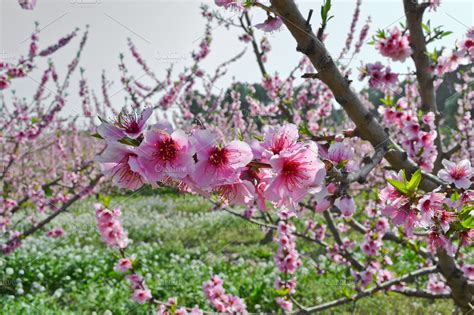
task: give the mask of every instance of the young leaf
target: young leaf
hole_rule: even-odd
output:
[[[405,185],[405,183],[399,181],[394,179],[387,179],[388,182],[401,193],[404,194],[408,194],[408,191]]]
[[[406,187],[409,193],[412,193],[416,191],[420,183],[422,178],[422,174],[420,169],[418,169],[412,176],[409,182]]]

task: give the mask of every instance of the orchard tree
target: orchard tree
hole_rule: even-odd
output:
[[[213,210],[224,211],[262,228],[279,245],[274,257],[279,276],[275,281],[276,302],[285,313],[312,313],[351,303],[380,291],[428,299],[452,299],[458,309],[466,313],[473,309],[474,269],[471,247],[474,235],[473,146],[472,106],[474,94],[472,87],[474,48],[474,30],[470,30],[450,48],[427,48],[450,33],[423,20],[425,10],[436,10],[440,1],[403,0],[406,21],[399,26],[375,32],[371,48],[380,52],[380,60],[362,65],[358,79],[339,61],[348,54],[358,55],[369,36],[370,19],[363,25],[354,42],[362,1],[357,1],[349,32],[341,52],[336,58],[325,48],[326,26],[332,22],[331,1],[325,0],[320,9],[319,28],[312,30],[313,10],[304,15],[293,0],[272,0],[265,4],[259,1],[216,0],[217,11],[202,7],[202,15],[206,22],[206,32],[197,50],[192,53],[193,64],[178,73],[178,80],[172,80],[173,68],[161,79],[150,69],[130,40],[129,45],[133,57],[154,84],[148,86],[131,75],[122,54],[120,63],[121,81],[129,95],[128,108],[109,120],[103,116],[95,137],[104,139],[107,147],[97,160],[103,172],[119,187],[136,190],[144,185],[173,187],[184,193],[201,195],[214,204]],[[103,241],[122,255],[114,269],[123,274],[130,284],[132,300],[156,305],[159,314],[209,314],[196,306],[179,306],[175,297],[160,296],[148,287],[131,252],[130,240],[120,221],[120,210],[97,204],[96,208],[97,226]],[[314,305],[303,305],[298,299],[299,286],[296,275],[304,254],[298,248],[299,241],[311,242],[333,263],[346,268],[355,285],[351,295]],[[242,53],[223,63],[214,73],[207,73],[200,63],[210,54],[213,22],[241,30],[239,38],[255,55],[262,82],[258,85],[235,83],[218,96],[212,93],[213,84],[226,74],[228,65],[239,60]],[[286,78],[268,72],[267,66],[271,45],[264,33],[284,29],[293,36],[303,59]],[[216,312],[247,313],[245,298],[226,294],[222,279],[215,275],[203,285],[204,294]],[[447,73],[455,73],[458,80],[455,85],[457,104],[456,131],[450,131],[437,107],[436,92]],[[364,81],[382,96],[376,103],[370,101],[367,89],[356,91],[350,83],[356,79]],[[414,73],[395,73],[386,61],[414,63]],[[265,10],[267,20],[254,24],[248,13],[254,10]],[[218,12],[226,9],[235,11],[237,18],[226,19]],[[152,109],[159,109],[163,119],[151,123]],[[413,258],[409,264],[398,253],[408,251]],[[295,84],[296,75],[307,79],[301,84]],[[315,261],[321,273],[326,272],[324,265]],[[334,109],[335,101],[343,110]]]

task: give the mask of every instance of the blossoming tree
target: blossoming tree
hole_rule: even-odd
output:
[[[403,1],[407,22],[400,27],[377,32],[373,41],[383,60],[414,63],[415,72],[402,76],[379,60],[362,66],[359,81],[368,78],[368,85],[382,96],[374,101],[366,90],[356,91],[351,85],[351,72],[338,61],[347,53],[359,54],[368,36],[370,19],[362,26],[357,42],[353,43],[362,1],[357,1],[350,31],[340,57],[334,58],[325,47],[326,26],[331,20],[331,2],[326,0],[321,8],[321,25],[315,33],[311,25],[313,10],[305,18],[293,0],[271,0],[269,4],[258,1],[215,0],[218,10],[233,10],[239,14],[237,19],[224,19],[219,12],[203,7],[202,15],[207,21],[206,33],[197,51],[192,53],[194,64],[180,73],[176,82],[171,79],[171,68],[164,79],[159,79],[142,58],[131,40],[129,46],[133,57],[156,85],[148,87],[130,74],[123,58],[120,65],[123,85],[129,94],[132,111],[123,111],[112,120],[103,119],[96,136],[106,141],[107,147],[97,160],[103,172],[119,187],[136,190],[145,185],[174,187],[183,193],[197,194],[209,199],[214,205],[214,210],[224,211],[263,228],[279,244],[274,259],[280,275],[275,281],[276,303],[286,313],[311,313],[353,302],[381,291],[429,299],[451,299],[460,310],[467,312],[473,309],[474,267],[470,262],[474,228],[473,151],[472,104],[472,66],[459,71],[454,86],[457,93],[456,132],[449,132],[436,102],[436,94],[445,76],[471,63],[474,57],[474,30],[470,31],[451,48],[436,49],[431,54],[426,46],[450,33],[423,23],[424,11],[438,8],[439,1]],[[103,241],[121,254],[114,270],[125,274],[130,285],[132,299],[139,303],[154,303],[159,314],[207,314],[197,306],[178,306],[175,297],[157,296],[141,275],[126,232],[120,222],[120,209],[109,209],[99,203],[96,207],[97,226]],[[225,74],[229,63],[238,61],[240,55],[224,63],[213,73],[207,73],[199,64],[210,52],[212,23],[216,22],[242,30],[240,40],[250,46],[262,76],[263,98],[255,86],[234,84],[222,95],[212,95],[212,85]],[[296,297],[299,288],[295,274],[303,263],[297,245],[300,240],[314,244],[334,263],[346,268],[354,283],[354,294],[315,305],[302,305]],[[271,45],[264,33],[283,28],[291,33],[303,58],[286,79],[265,70]],[[214,276],[203,285],[204,294],[216,311],[227,313],[247,313],[245,298],[226,294],[222,278]],[[404,260],[396,254],[407,250],[415,257],[410,271],[398,267]],[[265,10],[268,19],[254,25],[248,13],[253,10]],[[333,100],[340,105],[347,119],[335,118]],[[162,111],[164,119],[152,123],[150,117],[154,108]],[[294,81],[297,72],[308,80],[297,86]],[[196,89],[200,81],[205,94]]]
[[[42,58],[53,58],[58,50],[69,44],[78,34],[78,29],[61,38],[55,43],[40,50],[39,35],[39,25],[32,34],[28,53],[16,62],[0,61],[0,88],[2,95],[0,110],[0,147],[2,153],[0,175],[0,228],[1,238],[0,252],[8,255],[21,246],[22,240],[45,227],[49,229],[46,234],[51,237],[63,236],[64,232],[60,227],[51,227],[49,223],[73,204],[91,194],[102,176],[96,169],[93,162],[94,154],[103,146],[90,138],[93,128],[88,89],[85,79],[80,80],[80,95],[83,100],[82,114],[77,114],[72,117],[60,117],[68,99],[67,93],[72,74],[78,69],[79,60],[87,39],[87,29],[83,35],[76,54],[68,65],[65,77],[61,78],[56,71],[55,64],[50,59],[36,90],[31,100],[17,95],[14,89],[17,80],[33,79],[30,73],[36,68],[40,68]],[[55,88],[48,88],[48,84],[52,84]],[[9,92],[11,97],[7,98]]]

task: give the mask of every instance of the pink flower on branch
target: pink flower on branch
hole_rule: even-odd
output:
[[[130,241],[118,218],[120,217],[121,213],[120,209],[118,208],[111,210],[104,208],[102,205],[98,204],[94,207],[96,207],[96,213],[97,227],[101,236],[103,241],[109,246],[115,248],[119,248],[121,249],[126,248]]]
[[[244,142],[235,140],[225,145],[218,145],[216,137],[212,133],[207,130],[198,130],[194,135],[195,145],[197,160],[194,171],[191,176],[196,183],[203,188],[214,187],[228,184],[232,184],[238,181],[242,168],[252,161],[253,157],[252,151],[249,145]]]
[[[191,142],[187,135],[181,130],[176,130],[170,134],[166,131],[154,128],[146,133],[143,141],[137,149],[138,159],[138,163],[143,176],[151,183],[155,183],[162,180],[166,177],[177,179],[182,179],[193,172],[194,162],[193,156],[195,151]]]
[[[33,10],[35,8],[37,0],[20,0],[18,1],[21,7],[26,10]]]
[[[131,148],[131,147],[116,143],[109,143],[104,152],[96,158],[96,161],[100,163],[102,171],[105,175],[111,177],[115,184],[120,187],[135,190],[141,187],[144,183],[144,179],[141,174],[142,172],[138,164],[136,151]]]
[[[454,184],[457,188],[461,189],[468,189],[472,184],[471,177],[474,176],[474,170],[471,166],[470,161],[466,159],[456,163],[444,159],[442,162],[444,168],[438,172],[438,175],[441,179],[450,184]]]
[[[97,128],[97,133],[101,135],[104,138],[109,141],[116,141],[121,139],[127,137],[134,139],[140,136],[144,130],[145,124],[153,112],[153,108],[148,108],[139,114],[135,112],[129,113],[123,111],[119,114],[115,123],[111,124],[104,122]]]
[[[272,180],[265,192],[265,197],[270,200],[277,202],[281,205],[286,203],[293,205],[304,198],[308,192],[316,192],[320,190],[326,174],[325,166],[319,159],[317,154],[318,150],[315,143],[311,142],[293,150],[285,150],[274,156],[270,159],[271,166],[276,175]]]
[[[412,51],[409,44],[409,35],[403,33],[396,27],[395,27],[387,33],[385,37],[378,39],[380,40],[376,43],[376,47],[382,55],[390,58],[395,61],[399,61],[403,62],[408,57],[412,54]]]
[[[255,27],[262,30],[266,32],[270,32],[275,31],[280,29],[283,23],[280,17],[276,16],[277,17],[268,16],[266,20],[262,23],[256,24]]]

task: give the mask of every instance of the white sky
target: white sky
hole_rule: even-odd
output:
[[[34,11],[21,10],[16,0],[0,0],[0,59],[11,61],[28,52],[29,38],[36,21],[40,22],[40,48],[44,48],[77,27],[83,29],[86,24],[90,24],[90,35],[80,65],[85,68],[89,84],[100,94],[100,75],[104,68],[109,78],[116,82],[110,91],[110,95],[120,90],[118,66],[120,52],[124,52],[130,68],[137,77],[143,73],[138,67],[131,67],[134,63],[128,50],[126,38],[131,37],[150,66],[161,77],[171,62],[175,63],[176,71],[192,63],[190,52],[196,48],[204,31],[204,22],[199,13],[200,3],[207,3],[213,8],[217,8],[212,1],[189,0],[185,1],[138,1],[84,0],[39,0]],[[468,27],[474,26],[474,0],[444,0],[436,12],[429,12],[426,17],[432,20],[432,25],[444,25],[444,29],[455,33],[441,41],[439,45],[452,46],[456,38],[463,37]],[[369,14],[372,18],[370,37],[376,29],[390,27],[404,21],[402,0],[364,0],[356,36]],[[266,66],[270,73],[277,72],[285,76],[296,64],[301,55],[295,51],[295,41],[285,29],[268,36],[273,48]],[[356,0],[333,0],[332,14],[336,16],[330,21],[327,30],[329,34],[326,44],[333,56],[337,56],[344,45]],[[219,64],[235,55],[244,48],[244,44],[238,41],[237,37],[241,32],[236,29],[227,30],[222,26],[214,30],[210,55],[202,65],[209,73]],[[251,82],[260,82],[260,74],[254,57],[249,46],[245,57],[230,67],[226,78],[218,83],[218,88],[225,88],[233,80]],[[73,57],[79,42],[78,38],[57,54],[54,60],[60,76],[65,70],[65,66]],[[27,96],[32,95],[41,77],[41,72],[34,71],[29,79],[17,80],[13,88]],[[311,8],[315,10],[312,20],[313,29],[317,29],[319,22],[319,10],[322,0],[316,1],[296,1],[305,15]],[[72,95],[65,110],[66,114],[80,112],[80,104],[77,95],[77,73],[69,90]],[[387,61],[376,52],[373,46],[365,45],[361,55],[364,62]],[[122,107],[125,94],[122,90],[111,98],[117,108]],[[253,9],[254,24],[263,21],[266,15]],[[410,61],[405,64],[390,64],[397,71],[406,71],[406,65],[412,66]],[[235,12],[220,10],[224,16],[233,16]],[[351,66],[357,67],[362,62],[358,59],[351,62]]]

